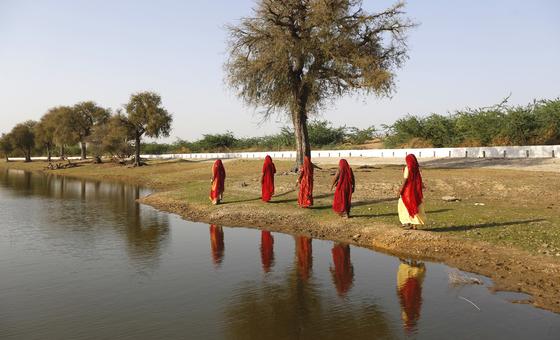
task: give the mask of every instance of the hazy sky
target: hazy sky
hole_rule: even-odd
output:
[[[230,130],[241,136],[252,136],[275,132],[285,121],[272,121],[259,126],[260,120],[254,109],[246,107],[224,84],[223,64],[226,50],[224,25],[251,14],[253,0],[171,1],[108,0],[104,1],[44,1],[0,0],[0,132],[5,132],[18,122],[28,119],[38,119],[49,107],[91,100],[114,109],[126,103],[131,93],[144,90],[159,91],[167,109],[174,114],[174,128],[171,138],[195,139],[206,133],[215,133]],[[474,107],[494,104],[511,92],[513,104],[525,104],[535,98],[554,98],[560,96],[560,0],[517,1],[513,0],[484,1],[480,0],[410,0],[407,6],[408,15],[421,25],[410,32],[410,59],[398,73],[397,90],[391,99],[365,98],[345,98],[326,110],[322,116],[338,125],[365,126],[389,123],[406,114],[444,113],[469,106]],[[364,7],[372,11],[383,9],[394,2],[365,0]]]

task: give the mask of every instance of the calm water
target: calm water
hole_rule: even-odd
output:
[[[118,184],[89,182],[15,171],[0,171],[0,339],[200,339],[288,339],[293,338],[322,339],[433,338],[478,339],[485,338],[560,339],[560,315],[507,301],[520,298],[511,294],[491,294],[488,289],[491,284],[485,277],[483,286],[450,287],[448,275],[449,268],[439,264],[404,261],[368,250],[329,242],[249,229],[221,227],[189,222],[135,203],[136,198],[148,193],[137,187]]]

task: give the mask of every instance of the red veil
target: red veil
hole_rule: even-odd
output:
[[[264,273],[265,272],[269,272],[272,266],[274,258],[274,254],[273,249],[274,239],[270,231],[261,231],[261,249],[260,247],[261,254],[261,260]]]
[[[217,159],[212,167],[213,179],[210,195],[210,199],[213,201],[220,198],[221,194],[224,192],[225,188],[225,183],[224,185],[226,174],[225,169],[221,160]]]
[[[300,168],[301,176],[300,188],[298,196],[298,203],[300,207],[306,208],[313,205],[313,166],[311,162],[310,157],[305,156],[303,166]]]
[[[401,192],[402,200],[408,211],[410,216],[413,217],[417,215],[419,210],[418,207],[422,203],[423,199],[422,184],[422,177],[419,169],[419,165],[417,160],[414,154],[410,154],[406,156],[406,162],[408,170],[408,177],[406,183]]]
[[[334,196],[333,207],[332,205],[333,210],[339,214],[346,213],[350,212],[352,192],[352,170],[348,163],[344,158],[339,161],[339,177]]]
[[[271,200],[272,195],[274,195],[275,188],[274,183],[274,176],[276,172],[276,169],[271,157],[267,155],[264,162],[262,170],[262,201],[267,202]]]

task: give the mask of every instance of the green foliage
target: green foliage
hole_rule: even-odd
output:
[[[14,147],[12,143],[11,139],[9,135],[3,133],[0,138],[0,152],[6,159],[7,160],[8,158],[14,150]]]
[[[27,162],[31,161],[31,156],[33,149],[35,145],[35,135],[34,128],[37,122],[30,120],[23,123],[16,125],[9,134],[11,142],[15,149],[19,149],[24,155]]]
[[[426,146],[443,147],[466,146],[521,145],[531,145],[554,144],[560,142],[560,99],[536,101],[530,105],[512,107],[501,104],[493,107],[474,110],[469,109],[446,116],[435,114],[424,117],[408,116],[400,119],[386,128],[387,135],[384,143],[389,147],[409,147],[419,140],[423,140]]]
[[[319,146],[334,145],[343,143],[345,138],[345,127],[333,128],[330,122],[323,120],[313,120],[308,125],[309,141],[312,146]]]

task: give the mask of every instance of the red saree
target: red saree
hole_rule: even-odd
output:
[[[305,156],[303,165],[300,169],[300,185],[298,197],[298,203],[300,207],[305,208],[309,207],[313,205],[313,166],[309,157]]]
[[[210,239],[211,243],[212,257],[214,264],[219,264],[222,262],[224,255],[224,235],[222,227],[211,224],[210,227]]]
[[[274,239],[270,231],[261,231],[261,249],[260,247],[261,254],[261,259],[263,271],[267,273],[270,272],[273,262],[274,258],[274,254],[273,249]]]
[[[408,211],[410,216],[413,217],[417,215],[419,211],[419,207],[423,200],[422,183],[422,177],[419,169],[419,165],[417,160],[414,154],[409,154],[406,158],[406,162],[408,170],[408,177],[404,186],[401,192],[402,200]]]
[[[348,214],[350,213],[351,203],[351,199],[353,191],[353,174],[351,169],[348,163],[344,158],[339,161],[339,174],[338,181],[336,187],[332,208],[335,212],[341,215],[345,213]]]
[[[351,287],[353,283],[353,267],[350,258],[350,249],[349,245],[341,244],[336,244],[332,250],[332,255],[334,264],[334,268],[330,269],[333,276],[333,280],[337,290],[339,296],[344,296],[348,292]]]
[[[226,173],[222,161],[219,159],[215,161],[215,162],[212,168],[212,175],[213,173],[212,181],[212,185],[210,195],[210,199],[214,204],[218,203],[222,199],[222,195],[225,189],[225,181]]]
[[[274,186],[274,176],[276,172],[276,169],[271,157],[267,155],[264,162],[262,170],[262,178],[261,182],[262,186],[262,201],[269,202],[274,194],[275,187]]]

